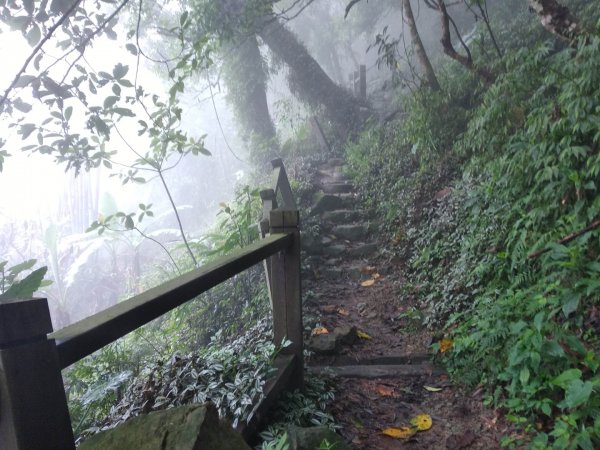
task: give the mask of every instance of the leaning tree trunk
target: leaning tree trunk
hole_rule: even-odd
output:
[[[440,91],[440,86],[429,58],[428,57],[418,31],[410,2],[410,0],[402,0],[403,7],[403,11],[410,33],[412,42],[414,46],[416,55],[422,70],[423,71],[429,87],[436,91]]]
[[[528,0],[530,8],[537,14],[544,28],[555,35],[563,39],[570,40],[576,37],[580,32],[578,21],[570,12],[566,6],[562,5],[555,0]]]
[[[360,112],[360,105],[357,99],[348,92],[331,80],[321,67],[298,40],[295,35],[272,17],[265,20],[257,32],[264,42],[272,52],[286,63],[290,70],[290,87],[295,94],[313,106],[323,106],[327,115],[332,122],[337,131],[346,136],[356,133],[362,122]]]
[[[242,126],[247,137],[258,137],[263,144],[270,145],[276,141],[276,131],[270,116],[266,93],[267,73],[259,48],[256,35],[245,36],[243,41],[231,48],[231,52],[227,55],[224,65],[224,79],[227,86],[228,99],[233,105],[238,121]]]
[[[487,68],[476,66],[473,61],[472,56],[466,44],[463,41],[453,21],[452,23],[463,46],[467,53],[467,56],[460,54],[454,47],[452,43],[450,27],[451,20],[452,20],[446,8],[445,0],[437,0],[436,8],[440,14],[441,22],[442,36],[441,41],[444,53],[461,64],[469,70],[482,78],[486,84],[492,84],[495,80],[495,75]]]

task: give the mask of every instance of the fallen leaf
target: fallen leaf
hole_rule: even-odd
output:
[[[439,348],[441,353],[444,353],[449,350],[453,347],[453,340],[449,339],[443,339],[439,341]]]
[[[342,307],[337,309],[337,313],[343,316],[348,316],[349,314],[348,310]]]
[[[401,427],[399,428],[387,428],[382,431],[382,434],[391,437],[398,439],[407,439],[411,437],[415,434],[417,430],[413,427]]]
[[[371,340],[372,338],[370,335],[362,331],[358,330],[357,331],[357,335],[360,339]]]
[[[377,271],[376,267],[372,266],[365,266],[361,268],[361,272],[367,274],[371,274],[376,272]]]
[[[382,276],[378,273],[374,273],[373,275],[372,273],[372,278],[375,280],[379,279]]]
[[[369,287],[374,285],[375,281],[374,279],[370,279],[362,282],[361,285],[363,287]]]
[[[388,386],[378,385],[376,388],[376,392],[381,396],[388,397],[392,397],[394,394],[394,388]]]
[[[424,389],[430,392],[438,392],[442,391],[442,388],[435,387],[423,385]]]
[[[432,426],[432,419],[430,415],[428,414],[419,414],[411,419],[410,423],[419,431],[424,431],[429,430]]]
[[[329,334],[329,330],[327,328],[323,327],[318,327],[314,329],[313,329],[311,333],[312,336],[320,335],[325,334]]]
[[[335,305],[325,305],[321,307],[321,311],[324,313],[326,313],[331,314],[336,312],[337,308],[337,306]]]

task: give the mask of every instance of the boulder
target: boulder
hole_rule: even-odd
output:
[[[312,336],[308,343],[308,347],[313,351],[318,354],[326,355],[329,354],[335,354],[338,348],[338,340],[334,334],[319,334],[321,335]]]
[[[79,450],[232,450],[251,450],[239,434],[227,423],[219,419],[215,406],[209,403],[202,405],[189,405],[151,413],[131,419],[113,429],[101,432],[89,438],[79,446]]]
[[[337,450],[349,450],[348,446],[342,439],[342,438],[326,426],[304,428],[295,426],[289,426],[287,430],[289,450],[313,450],[321,448],[331,448]],[[329,446],[325,447],[323,444],[327,442]]]
[[[337,344],[350,345],[355,344],[358,340],[357,328],[355,326],[351,326],[345,325],[347,326],[342,326],[334,328],[333,335],[335,336]]]

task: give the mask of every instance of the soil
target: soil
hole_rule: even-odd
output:
[[[336,327],[353,326],[359,331],[368,334],[351,345],[341,345],[333,355],[313,355],[308,361],[309,370],[321,371],[325,367],[364,366],[365,375],[335,376],[336,397],[330,408],[336,421],[341,427],[338,431],[352,448],[368,450],[409,449],[501,449],[500,439],[511,432],[510,426],[502,419],[499,412],[485,407],[479,391],[467,392],[453,384],[442,368],[433,364],[430,346],[434,340],[432,332],[423,326],[419,310],[412,297],[404,292],[405,281],[401,266],[390,263],[379,251],[365,258],[352,258],[343,254],[334,259],[325,256],[313,257],[314,262],[304,284],[305,314],[310,328],[324,327],[331,333]],[[389,427],[410,426],[410,419],[419,414],[431,415],[433,426],[428,430],[418,432],[408,439],[399,439],[383,435],[383,430]],[[322,168],[319,184],[326,187],[328,183],[340,183],[340,162]],[[337,245],[344,244],[348,249],[361,244],[333,237],[324,223],[322,232]],[[385,377],[373,377],[372,368],[383,363],[399,370],[386,373]],[[376,280],[369,286],[360,285],[366,280]],[[362,240],[370,240],[367,234]]]

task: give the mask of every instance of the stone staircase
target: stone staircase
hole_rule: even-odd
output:
[[[376,226],[368,221],[363,211],[357,207],[357,200],[353,184],[344,173],[344,161],[340,159],[332,159],[318,169],[316,185],[321,189],[309,215],[319,217],[320,229],[320,235],[308,240],[305,249],[309,257],[314,261],[318,260],[321,267],[321,274],[330,279],[339,279],[343,278],[360,279],[360,269],[363,265],[358,260],[369,258],[376,254],[377,248],[374,237],[376,233]]]

